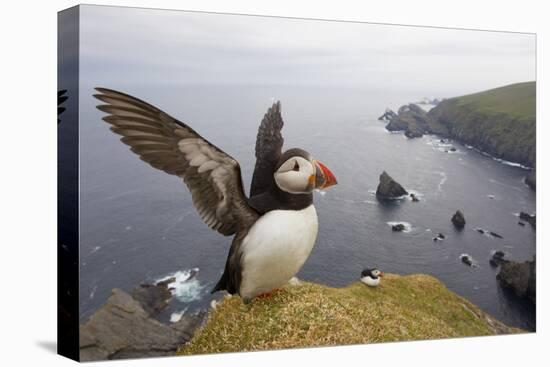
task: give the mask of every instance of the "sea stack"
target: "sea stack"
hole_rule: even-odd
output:
[[[455,227],[459,229],[463,229],[466,223],[465,220],[463,213],[459,210],[457,210],[455,214],[453,216],[451,220]]]
[[[398,115],[392,110],[388,108],[386,108],[385,112],[377,119],[380,121],[390,121],[395,117]]]
[[[500,264],[500,270],[496,277],[502,287],[511,289],[518,297],[525,298],[535,303],[536,297],[536,260],[522,262],[502,260]]]
[[[534,228],[536,228],[536,216],[534,215],[532,215],[522,211],[521,213],[520,211],[519,218],[522,220],[528,223]]]
[[[398,183],[385,171],[379,176],[379,184],[377,188],[376,193],[377,198],[382,200],[389,199],[393,199],[401,197],[409,193]]]

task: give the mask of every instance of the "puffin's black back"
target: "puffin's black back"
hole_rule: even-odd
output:
[[[372,271],[375,269],[364,269],[361,273],[361,277],[369,276],[375,278],[372,274]]]

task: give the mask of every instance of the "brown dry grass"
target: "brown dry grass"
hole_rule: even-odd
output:
[[[205,327],[198,331],[193,340],[178,351],[181,355],[305,347],[444,338],[488,335],[521,331],[509,328],[485,314],[474,305],[450,291],[435,278],[425,275],[400,276],[388,274],[378,288],[370,288],[359,282],[355,282],[344,288],[334,288],[312,283],[302,282],[298,285],[288,285],[268,299],[256,299],[246,306],[238,296],[225,298],[210,314]]]

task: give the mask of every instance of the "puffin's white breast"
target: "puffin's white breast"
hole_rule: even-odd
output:
[[[374,279],[369,276],[366,276],[361,278],[361,281],[371,287],[375,287],[379,285],[380,281],[380,278],[378,278]]]
[[[316,211],[313,205],[301,210],[277,210],[271,211],[262,216],[252,227],[243,241],[241,249],[243,255],[242,262],[242,275],[239,293],[245,299],[250,299],[260,294],[268,292],[285,284],[297,273],[309,256],[316,240],[318,229],[318,221]]]

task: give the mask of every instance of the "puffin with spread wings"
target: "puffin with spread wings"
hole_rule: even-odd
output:
[[[267,294],[285,284],[298,272],[309,256],[317,237],[318,221],[313,201],[313,190],[324,189],[336,184],[336,179],[329,169],[303,149],[295,148],[282,152],[283,140],[281,133],[283,125],[280,102],[274,103],[264,116],[258,131],[255,150],[256,160],[249,197],[244,192],[240,168],[237,161],[208,141],[187,125],[144,101],[120,92],[104,88],[95,88],[99,93],[93,96],[104,103],[96,107],[109,115],[102,118],[110,125],[113,132],[122,136],[121,141],[143,160],[155,168],[182,178],[191,193],[193,203],[203,221],[212,229],[226,236],[234,235],[223,274],[212,292],[225,290],[231,294],[239,294],[246,304],[256,296]]]

